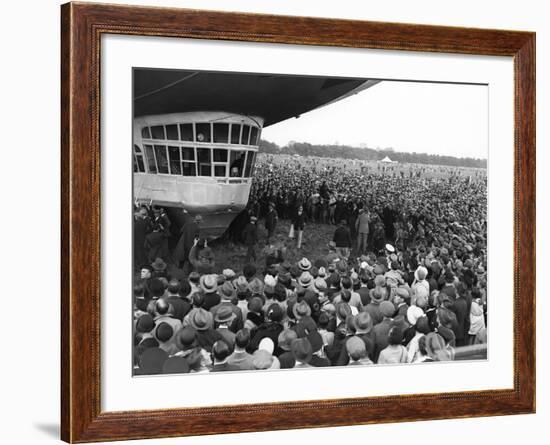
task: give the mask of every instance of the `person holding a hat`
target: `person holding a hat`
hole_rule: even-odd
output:
[[[200,235],[200,225],[202,222],[202,216],[197,214],[192,220],[188,220],[182,227],[180,231],[180,237],[173,253],[173,258],[177,266],[183,269],[186,274],[188,273],[190,268],[189,255],[191,249],[196,239],[199,239]]]
[[[207,245],[207,240],[203,238],[199,239],[195,239],[193,245],[189,253],[189,261],[193,270],[198,272],[200,275],[213,274],[215,269],[215,258],[213,250]]]

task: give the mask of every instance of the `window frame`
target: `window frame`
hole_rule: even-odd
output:
[[[204,144],[213,144],[213,127],[212,122],[207,122],[202,121],[198,122],[193,122],[194,128],[194,136],[195,140],[194,141],[195,143]],[[198,141],[197,137],[198,135],[197,128],[197,124],[205,124],[209,125],[209,141]]]
[[[202,121],[184,122],[180,122],[151,125],[145,125],[141,127],[142,141],[141,154],[145,169],[143,173],[187,177],[193,177],[184,174],[185,168],[189,169],[189,164],[193,164],[194,177],[222,179],[242,179],[251,180],[255,165],[251,165],[251,174],[246,176],[247,165],[249,157],[254,156],[253,163],[256,159],[261,132],[261,128],[252,123],[236,122],[206,122]],[[244,152],[244,157],[241,175],[233,177],[231,175],[231,156],[233,152]],[[216,123],[228,124],[227,142],[214,142],[214,127]],[[208,149],[210,158],[210,175],[201,175],[201,164],[199,160],[199,150]],[[181,174],[173,173],[171,164],[169,147],[179,147]],[[156,150],[157,146],[164,146],[168,165],[168,173],[160,173]],[[198,142],[197,137],[197,124],[209,124],[210,142]],[[175,125],[178,133],[178,140],[166,139],[168,125]],[[228,159],[224,162],[214,161],[214,150],[226,150]],[[182,131],[181,126],[190,125],[193,141],[182,140]],[[150,172],[146,146],[151,146],[156,172]],[[165,139],[157,139],[153,137],[151,127],[162,127]],[[184,160],[183,149],[193,149],[194,160]],[[235,126],[239,126],[238,137],[238,143],[232,143],[232,133]],[[225,176],[216,176],[215,169],[221,166],[225,167]],[[257,131],[256,144],[250,145],[253,129]],[[248,138],[243,141],[244,126],[248,126]],[[150,138],[143,138],[143,132],[146,127]],[[139,169],[138,159],[134,149],[133,155]]]
[[[146,166],[144,149],[140,148],[138,144],[133,144],[133,153],[134,161],[137,167],[138,171],[134,171],[134,173],[146,173]],[[141,160],[143,167],[143,171],[140,170],[140,166],[138,161],[138,157],[142,159]],[[139,153],[136,152],[136,149],[139,150]]]
[[[198,167],[197,169],[198,160],[196,146],[182,145],[180,147],[180,155],[182,172],[181,177],[198,177]],[[183,153],[182,149],[184,149],[185,148],[192,149],[194,158],[193,161],[185,160],[183,158]],[[186,175],[183,173],[184,171],[184,164],[193,164],[195,174],[193,175]]]

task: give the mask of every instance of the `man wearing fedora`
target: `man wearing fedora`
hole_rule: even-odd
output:
[[[221,300],[220,296],[217,292],[218,286],[217,279],[217,275],[211,274],[202,275],[200,279],[200,284],[201,290],[204,296],[204,301],[203,308],[208,311],[213,307],[219,304]]]
[[[233,312],[231,307],[227,305],[224,305],[219,307],[214,316],[214,320],[217,327],[216,331],[226,343],[229,347],[231,352],[233,352],[235,343],[235,333],[231,330],[231,326],[236,317]]]
[[[199,308],[191,314],[189,314],[189,326],[195,329],[197,344],[207,351],[211,351],[213,344],[217,341],[222,339],[221,335],[213,329],[213,321],[211,313],[202,308]]]
[[[243,327],[243,313],[241,309],[234,304],[236,300],[237,296],[235,288],[230,281],[225,281],[218,289],[218,294],[221,298],[220,303],[210,308],[210,311],[215,317],[218,310],[223,307],[229,307],[235,317],[231,324],[231,331],[236,332]]]

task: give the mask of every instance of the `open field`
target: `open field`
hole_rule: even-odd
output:
[[[298,156],[278,154],[271,154],[259,153],[257,160],[257,164],[265,164],[313,167],[320,171],[327,168],[336,167],[352,172],[361,172],[373,174],[400,175],[401,171],[407,176],[411,171],[414,173],[420,171],[422,176],[428,178],[442,178],[457,174],[462,177],[466,177],[470,176],[473,180],[482,180],[486,178],[487,170],[483,168],[456,167],[441,165],[398,163],[385,163],[373,160],[371,161],[337,158],[327,158],[311,156]]]
[[[305,256],[312,261],[320,257],[325,256],[328,252],[327,244],[332,239],[336,226],[325,224],[310,223],[305,226],[303,237],[302,247],[298,250],[295,246],[295,240],[289,240],[288,235],[290,226],[290,222],[285,220],[279,220],[272,243],[277,243],[284,244],[287,248],[285,259],[291,262],[296,262]],[[216,269],[220,272],[226,268],[230,268],[237,272],[241,271],[245,264],[246,248],[243,244],[237,244],[228,241],[216,240],[210,244],[215,253],[216,265]],[[258,229],[259,235],[259,242],[256,251],[258,260],[255,264],[259,268],[265,267],[264,257],[262,251],[266,245],[266,237],[267,233],[261,219]]]

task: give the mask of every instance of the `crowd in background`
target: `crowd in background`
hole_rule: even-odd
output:
[[[346,168],[342,164],[322,165],[313,162],[265,163],[258,164],[248,206],[244,213],[238,236],[247,248],[243,268],[217,268],[214,250],[202,236],[200,214],[180,228],[176,242],[170,244],[171,221],[161,208],[136,208],[134,223],[134,259],[137,273],[134,282],[134,373],[143,374],[205,372],[443,361],[459,359],[463,351],[482,351],[487,339],[486,180],[457,174],[435,177],[399,171],[364,171]],[[321,256],[290,262],[283,247],[271,244],[271,238],[280,219],[291,221],[289,236],[300,250],[302,231],[315,230],[316,224],[334,224],[333,234]],[[265,250],[257,251],[260,235],[268,241]]]

